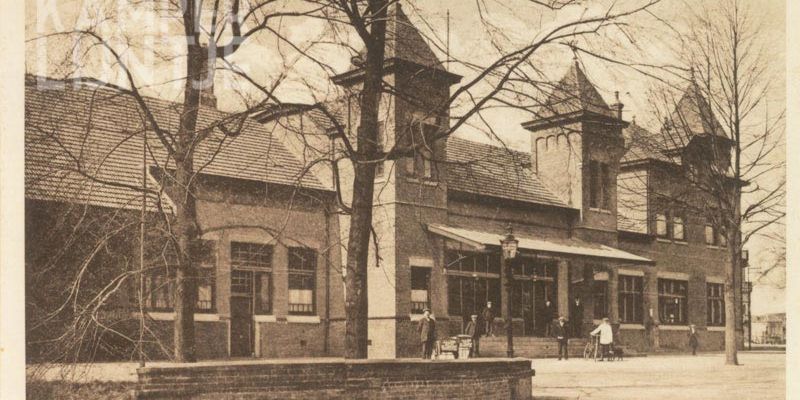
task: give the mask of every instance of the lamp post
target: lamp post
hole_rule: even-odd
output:
[[[514,357],[513,344],[512,302],[513,284],[513,274],[512,267],[513,261],[516,256],[518,248],[518,242],[513,235],[513,230],[510,224],[507,227],[507,233],[505,238],[501,241],[503,272],[506,277],[506,313],[507,319],[506,323],[507,345],[507,355],[510,359]]]

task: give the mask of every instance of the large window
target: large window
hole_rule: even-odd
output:
[[[724,284],[708,283],[707,286],[707,325],[712,326],[725,326],[724,294]]]
[[[493,254],[466,252],[448,250],[445,254],[445,258],[448,277],[448,314],[466,316],[479,313],[489,300],[494,306],[499,311],[500,305],[500,254]]]
[[[687,289],[688,285],[687,281],[666,279],[658,279],[659,313],[659,318],[662,324],[673,325],[686,325],[688,320],[687,309]]]
[[[608,284],[607,280],[595,280],[592,285],[593,307],[593,319],[601,319],[609,316],[608,309]]]
[[[606,209],[610,209],[611,203],[610,195],[611,191],[612,179],[608,164],[592,160],[589,163],[589,203],[591,208]]]
[[[315,250],[301,247],[291,247],[289,250],[289,263],[288,267],[289,277],[289,314],[304,314],[309,315],[315,312],[316,273],[317,261],[317,254]]]
[[[639,276],[632,276],[620,275],[618,287],[619,289],[619,316],[622,323],[643,323],[643,278]]]
[[[143,290],[144,305],[149,311],[173,311],[175,284],[175,271],[178,264],[177,256],[172,246],[168,246],[157,258],[159,265],[145,277]],[[215,312],[215,275],[216,260],[215,241],[201,240],[195,262],[197,268],[195,312]]]
[[[411,266],[411,312],[417,314],[421,314],[425,308],[430,307],[430,273],[431,269],[426,267],[417,267]]]
[[[273,246],[255,243],[231,242],[231,264],[233,268],[231,272],[231,295],[249,297],[253,298],[255,314],[272,314],[272,262]]]

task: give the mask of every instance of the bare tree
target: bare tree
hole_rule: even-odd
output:
[[[761,119],[770,80],[767,68],[769,61],[758,37],[759,28],[738,0],[730,0],[715,8],[703,8],[694,15],[690,29],[678,37],[679,55],[687,63],[678,68],[683,71],[681,79],[653,92],[652,105],[663,118],[663,126],[658,134],[636,133],[630,143],[637,148],[671,164],[683,182],[688,181],[689,185],[651,188],[656,201],[666,207],[675,207],[698,218],[704,218],[712,228],[706,234],[721,235],[723,244],[727,246],[729,262],[726,266],[725,293],[725,364],[738,365],[737,347],[741,340],[741,312],[740,308],[744,246],[755,236],[766,233],[767,228],[781,223],[785,215],[785,178],[783,172],[785,163],[781,155],[783,140],[783,110],[776,111],[771,119]],[[700,147],[694,146],[693,141],[706,143]]]
[[[509,107],[530,111],[531,107],[542,105],[553,88],[541,66],[549,48],[573,48],[580,42],[592,43],[606,38],[629,37],[631,19],[652,7],[658,0],[645,0],[624,10],[612,1],[593,12],[586,10],[578,16],[552,24],[540,24],[520,42],[511,40],[488,18],[493,7],[506,7],[500,2],[479,1],[475,6],[487,31],[492,32],[493,57],[486,64],[452,56],[448,60],[473,74],[443,101],[428,107],[431,116],[443,115],[455,107],[459,113],[432,136],[394,142],[388,149],[378,147],[379,110],[385,94],[401,96],[408,102],[422,104],[426,102],[396,89],[384,80],[388,17],[398,0],[330,1],[307,1],[296,8],[277,9],[281,3],[271,0],[244,2],[235,0],[228,2],[181,1],[169,3],[165,9],[156,7],[155,11],[171,19],[183,39],[179,52],[160,55],[166,61],[183,60],[186,69],[178,79],[182,86],[178,126],[166,126],[156,115],[162,111],[141,93],[148,87],[139,81],[125,55],[131,41],[113,40],[95,25],[47,36],[69,37],[109,56],[126,84],[112,89],[133,102],[142,119],[141,130],[152,133],[157,143],[149,145],[162,151],[158,172],[171,199],[171,218],[164,218],[164,227],[176,252],[174,346],[174,360],[191,361],[196,359],[193,321],[198,257],[202,253],[200,237],[205,230],[199,225],[196,206],[198,173],[213,160],[213,155],[197,165],[197,150],[237,136],[245,118],[268,103],[289,106],[275,92],[291,70],[283,71],[272,82],[264,83],[239,68],[232,56],[262,34],[287,47],[295,56],[308,60],[325,73],[332,74],[334,69],[283,33],[277,26],[283,18],[295,21],[323,20],[331,27],[326,36],[316,41],[342,48],[361,47],[363,83],[358,92],[359,128],[353,136],[324,102],[312,104],[307,109],[321,111],[343,148],[342,152],[323,149],[305,161],[309,170],[322,163],[336,171],[338,162],[344,160],[352,164],[353,180],[351,185],[335,182],[339,200],[345,191],[353,195],[350,205],[340,200],[341,212],[350,218],[344,281],[346,289],[346,358],[363,358],[367,356],[367,290],[366,279],[370,242],[375,237],[372,218],[376,163],[415,157],[432,158],[435,143],[444,140],[463,125],[484,125],[490,137],[498,138],[482,115],[483,111],[498,107]],[[213,100],[209,96],[216,72],[223,70],[237,77],[257,92],[242,111],[223,115],[208,123],[198,124],[199,109]],[[581,8],[581,1],[524,2],[520,5],[555,19],[554,11],[570,7]],[[74,157],[73,170],[95,183],[113,184],[80,165],[80,157]],[[351,46],[341,35],[342,30],[356,35],[359,46]],[[429,42],[440,48],[445,47],[442,38],[429,37]],[[77,52],[81,62],[89,63],[91,54]],[[160,196],[159,189],[144,190],[151,195]]]

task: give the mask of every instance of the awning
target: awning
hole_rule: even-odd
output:
[[[655,264],[652,260],[612,247],[600,244],[589,243],[575,238],[567,239],[536,238],[528,236],[514,234],[515,238],[519,241],[519,249],[554,254],[559,254],[600,258],[631,262],[639,264]],[[506,235],[495,233],[471,230],[436,224],[428,224],[428,231],[446,238],[466,244],[479,250],[483,250],[487,246],[499,246]]]

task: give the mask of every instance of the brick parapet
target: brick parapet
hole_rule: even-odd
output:
[[[362,399],[379,397],[387,399],[429,398],[480,399],[530,399],[532,394],[531,377],[535,374],[530,360],[516,359],[420,360],[401,359],[387,360],[362,360],[319,359],[315,360],[268,360],[241,362],[211,362],[188,364],[168,364],[138,369],[138,385],[132,394],[133,399],[288,399],[294,398],[329,399]]]

